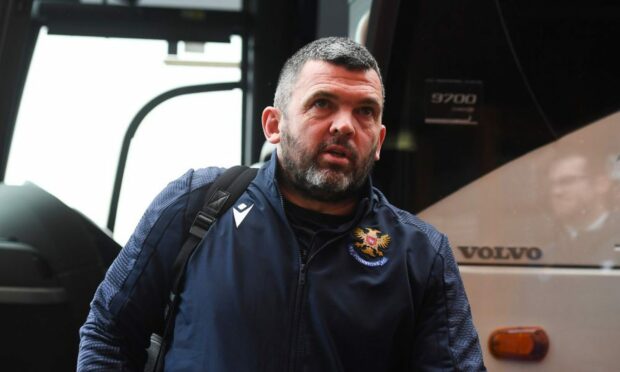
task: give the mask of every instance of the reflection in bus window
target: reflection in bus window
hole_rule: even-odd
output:
[[[612,180],[608,165],[609,156],[597,157],[589,157],[587,152],[575,152],[551,160],[548,171],[549,183],[549,197],[550,209],[556,222],[553,246],[558,250],[563,250],[565,255],[577,256],[582,255],[594,257],[601,256],[601,264],[605,266],[606,253],[611,253],[616,243],[620,243],[620,215],[612,194]]]

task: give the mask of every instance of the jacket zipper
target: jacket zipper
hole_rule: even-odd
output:
[[[302,321],[301,320],[302,306],[305,289],[307,270],[307,250],[301,247],[299,251],[300,255],[300,267],[297,284],[293,317],[291,342],[290,347],[289,371],[294,372],[296,368],[296,361],[301,351],[299,345],[299,336],[301,332]]]
[[[346,233],[337,236],[329,240],[316,250],[309,257],[307,249],[300,248],[300,269],[298,277],[297,287],[294,310],[291,343],[290,348],[291,352],[289,366],[289,372],[295,372],[297,367],[297,361],[298,357],[303,351],[303,346],[298,345],[300,336],[302,323],[301,318],[307,275],[307,268],[309,263],[324,247],[328,246],[337,240],[342,238]]]
[[[298,276],[295,300],[291,335],[290,340],[289,372],[295,372],[297,365],[298,356],[303,351],[301,346],[298,346],[299,340],[299,335],[301,331],[301,317],[303,300],[307,276],[307,267],[310,261],[325,247],[346,235],[346,233],[342,233],[326,242],[320,247],[308,256],[308,250],[301,247],[298,248],[300,268]],[[284,199],[277,186],[282,211],[285,215],[284,208]],[[366,215],[367,211],[362,217]]]

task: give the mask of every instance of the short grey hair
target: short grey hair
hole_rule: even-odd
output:
[[[280,73],[274,99],[274,106],[280,110],[285,115],[292,93],[293,87],[297,81],[298,75],[305,63],[311,60],[328,62],[335,65],[344,67],[349,70],[353,70],[364,71],[372,69],[376,72],[381,82],[382,96],[385,97],[385,92],[381,75],[378,65],[375,59],[365,47],[347,38],[341,37],[326,37],[314,41],[304,46],[286,61]]]

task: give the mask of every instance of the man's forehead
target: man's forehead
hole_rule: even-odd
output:
[[[364,85],[374,90],[381,102],[383,99],[382,86],[380,78],[374,69],[352,69],[325,61],[309,60],[301,68],[294,85],[294,90],[305,89],[314,86],[319,90],[322,84],[339,84]],[[306,94],[309,92],[300,92]]]
[[[580,155],[570,155],[559,159],[552,163],[549,174],[553,177],[557,177],[564,176],[570,174],[579,174],[583,173],[587,171],[587,159]]]

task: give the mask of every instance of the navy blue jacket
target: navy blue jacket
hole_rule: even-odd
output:
[[[391,205],[379,191],[370,186],[358,206],[354,220],[335,233],[323,246],[314,248],[306,264],[302,263],[298,242],[287,220],[275,178],[276,159],[274,155],[233,207],[214,224],[189,261],[171,345],[165,359],[166,371],[374,371],[484,371],[479,343],[459,273],[446,237],[414,216]],[[223,171],[218,167],[189,172],[169,185],[152,203],[127,244],[109,270],[95,295],[87,321],[82,328],[78,370],[141,370],[150,334],[160,326],[170,286],[172,262],[186,237],[193,215],[202,203],[203,190]]]

